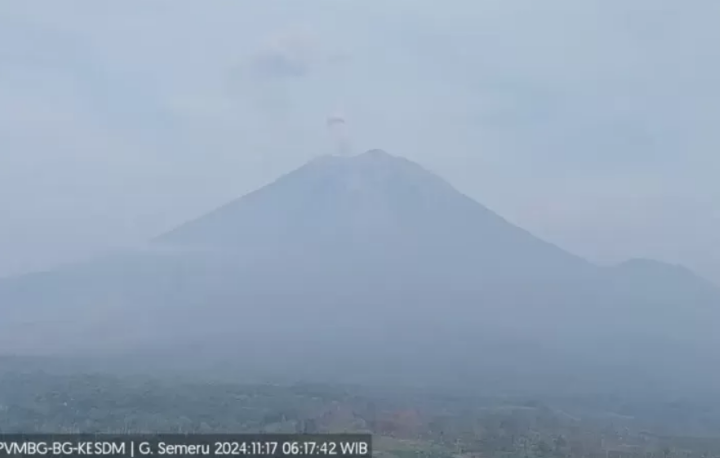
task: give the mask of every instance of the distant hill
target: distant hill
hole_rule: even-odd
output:
[[[542,240],[507,221],[415,163],[375,149],[353,157],[321,157],[266,186],[151,241],[147,246],[47,273],[0,281],[0,347],[8,354],[64,355],[124,358],[137,367],[167,367],[319,379],[386,380],[495,386],[499,389],[606,389],[633,386],[639,389],[709,389],[718,385],[716,323],[720,322],[720,290],[688,270],[651,261],[631,261],[615,267],[599,267]]]

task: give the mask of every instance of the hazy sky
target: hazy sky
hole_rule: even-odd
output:
[[[343,113],[356,151],[377,147],[419,162],[493,210],[542,237],[595,261],[610,262],[638,256],[683,263],[720,282],[720,64],[720,3],[715,0],[538,0],[272,1],[53,1],[0,3],[0,274],[26,272],[148,238],[262,185],[318,155],[333,151],[325,123],[328,114]]]

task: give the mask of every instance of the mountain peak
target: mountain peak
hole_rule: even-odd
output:
[[[431,216],[432,207],[442,207],[442,202],[465,202],[466,198],[440,177],[411,161],[376,148],[354,156],[327,155],[319,157],[277,179],[272,183],[232,202],[207,215],[185,225],[160,239],[184,244],[190,239],[203,239],[214,244],[231,239],[236,241],[258,224],[266,227],[251,232],[256,235],[283,232],[287,237],[291,234],[309,236],[307,230],[314,234],[337,235],[340,230],[346,235],[367,231],[372,225],[374,232],[394,233],[402,226],[414,233],[407,224],[415,225],[415,230],[422,230],[424,218]],[[217,231],[231,232],[220,238]],[[197,231],[208,232],[203,236]]]
[[[371,149],[360,155],[362,157],[377,159],[384,160],[382,159],[397,158],[397,157],[392,155],[381,149]]]
[[[338,158],[349,160],[361,158],[399,158],[399,157],[392,155],[384,150],[380,149],[370,149],[362,153],[353,155],[344,155],[334,154],[321,156],[321,158],[325,158],[329,157]]]
[[[367,193],[394,192],[398,192],[401,188],[407,190],[411,188],[417,191],[423,190],[430,193],[451,194],[456,195],[460,194],[449,183],[437,175],[418,164],[403,157],[393,155],[381,149],[373,149],[354,156],[323,156],[288,174],[276,181],[272,186],[280,183],[289,184],[292,180],[297,186],[302,180],[305,186],[309,186],[312,181],[322,182],[328,185],[333,182],[335,186],[343,188],[350,187],[357,193],[364,189]]]
[[[585,261],[537,238],[508,222],[482,205],[459,192],[443,179],[414,162],[377,149],[354,156],[326,156],[318,158],[278,179],[273,183],[228,204],[161,237],[158,241],[182,247],[208,246],[223,252],[238,252],[264,258],[270,253],[276,260],[290,252],[302,257],[323,259],[325,263],[356,265],[366,261],[368,266],[387,266],[390,258],[406,267],[414,263],[445,269],[451,265],[468,277],[484,271],[489,275],[532,273],[556,271],[579,271],[588,265]]]
[[[411,168],[418,170],[422,170],[428,174],[433,174],[418,164],[403,157],[393,155],[381,149],[371,149],[359,154],[350,156],[334,155],[327,155],[321,156],[308,163],[305,167],[343,167],[347,168],[360,167],[396,168],[400,167]]]

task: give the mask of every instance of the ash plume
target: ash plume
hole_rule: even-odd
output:
[[[347,128],[347,122],[344,116],[340,115],[333,115],[328,117],[327,122],[327,127],[330,133],[333,144],[334,154],[341,156],[347,156],[351,155],[352,151]]]

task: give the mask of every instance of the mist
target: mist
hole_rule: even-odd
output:
[[[616,262],[633,257],[649,257],[687,265],[718,281],[717,241],[717,132],[711,127],[718,114],[716,31],[709,19],[717,13],[715,3],[702,0],[683,7],[670,3],[592,2],[583,6],[557,0],[541,8],[524,1],[501,7],[491,2],[462,2],[449,9],[425,2],[385,5],[315,2],[281,8],[268,5],[222,2],[206,7],[183,1],[165,9],[130,3],[105,9],[81,1],[68,8],[49,6],[40,11],[19,4],[3,5],[0,203],[4,215],[0,238],[0,272],[7,274],[29,272],[151,238],[224,202],[261,186],[312,158],[335,150],[324,123],[339,108],[351,123],[356,152],[379,147],[430,166],[466,193],[525,228],[572,251],[601,262]]]
[[[130,424],[145,431],[303,430],[346,405],[354,421],[330,421],[323,431],[356,430],[444,447],[457,442],[491,457],[509,448],[485,449],[508,440],[527,457],[526,441],[547,438],[555,456],[587,456],[564,449],[559,439],[577,434],[607,452],[606,437],[647,447],[646,429],[682,448],[675,435],[717,435],[719,410],[720,235],[719,134],[713,123],[720,118],[718,3],[709,1],[548,1],[368,2],[126,2],[111,5],[75,0],[36,8],[19,2],[0,5],[0,411],[11,411],[1,430],[128,430]],[[395,408],[404,403],[419,411],[425,426],[411,433],[383,430],[368,406],[376,402]],[[75,419],[53,393],[70,393],[102,408]],[[486,396],[524,412],[502,421],[473,404]],[[205,391],[219,380],[233,396],[219,408]],[[201,399],[180,416],[161,393],[176,393],[172,399]],[[519,431],[491,432],[526,421],[528,408],[540,423]],[[160,379],[171,388],[137,389],[137,380]],[[275,406],[287,398],[291,408],[248,407],[252,398]],[[683,421],[670,418],[674,408],[687,413]],[[422,401],[396,393],[418,390]],[[248,393],[255,390],[275,393],[268,399]],[[437,412],[425,405],[441,395]],[[303,385],[279,393],[281,383]],[[448,393],[464,396],[459,409]],[[303,384],[323,386],[317,396]],[[443,414],[464,426],[447,426]]]

